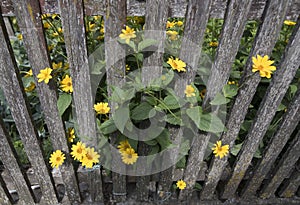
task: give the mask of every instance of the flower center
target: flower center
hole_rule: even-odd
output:
[[[90,160],[94,159],[93,158],[90,154],[86,154],[86,157]]]
[[[261,65],[259,65],[258,68],[258,70],[262,70],[261,71],[265,68]]]
[[[61,161],[61,157],[57,157],[56,160],[57,161]]]

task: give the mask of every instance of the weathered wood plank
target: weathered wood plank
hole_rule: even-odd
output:
[[[11,204],[12,199],[9,193],[9,192],[5,186],[5,183],[2,178],[0,174],[0,204],[7,205],[11,205],[12,203]]]
[[[85,3],[85,15],[106,15],[106,5],[105,1],[93,0],[86,0]],[[133,16],[145,16],[146,5],[145,0],[129,0],[127,6],[128,15]],[[170,3],[170,16],[175,17],[184,17],[186,12],[186,6],[187,4],[185,0],[171,0]],[[210,14],[210,18],[224,18],[226,8],[227,0],[214,0],[212,6]],[[266,0],[253,0],[250,11],[248,14],[248,19],[260,19],[265,5]],[[41,0],[41,6],[43,13],[59,13],[57,4],[57,0]],[[292,20],[296,20],[300,9],[300,0],[292,0],[288,10],[286,18]],[[12,5],[11,0],[2,0],[1,4],[3,9],[3,14],[9,16],[13,16],[14,14]]]
[[[80,140],[90,147],[95,147],[96,151],[99,139],[96,127],[95,113],[93,109],[94,102],[93,101],[94,97],[92,94],[90,75],[88,62],[86,42],[84,20],[83,1],[76,1],[66,0],[64,1],[59,1],[59,9],[62,21],[62,24],[64,32],[64,37],[70,70],[73,87],[73,101],[75,108],[75,118],[77,133]],[[100,173],[98,169],[94,169],[92,174],[98,179],[90,182],[89,187],[93,187],[97,183],[97,187],[90,192],[93,201],[99,202],[103,200],[101,177]]]
[[[167,21],[168,9],[168,0],[147,0],[146,3],[145,24],[145,28],[144,32],[145,36],[145,39],[154,39],[158,41],[157,50],[143,61],[142,73],[141,74],[142,82],[145,87],[149,86],[150,82],[156,79],[161,78],[162,74],[163,55],[164,51],[165,31]],[[145,176],[145,174],[149,168],[141,163],[141,166],[138,166],[138,170],[140,177],[137,178],[136,189],[137,187],[137,197],[139,201],[148,201],[149,193],[149,189],[150,175]],[[139,155],[147,156],[150,151],[150,147],[143,142],[139,142],[138,151]],[[146,125],[142,123],[140,129],[144,129]],[[143,132],[140,132],[139,137],[143,138]]]
[[[225,84],[229,74],[231,66],[238,49],[239,41],[242,35],[246,21],[245,17],[249,10],[251,1],[242,1],[244,2],[239,4],[232,0],[227,6],[227,12],[219,46],[217,50],[216,60],[212,67],[212,73],[215,75],[211,75],[208,82],[206,98],[203,106],[206,107],[211,99],[213,99],[214,96],[222,87]],[[183,190],[180,194],[180,199],[184,199],[188,195],[189,191],[193,188],[199,168],[199,164],[203,159],[205,152],[207,146],[210,138],[210,134],[200,133],[194,140],[191,148],[187,166],[184,179],[187,184],[187,189]]]
[[[38,138],[37,132],[34,127],[29,107],[26,101],[23,85],[17,67],[13,53],[12,49],[9,43],[9,38],[5,28],[2,16],[0,16],[0,23],[1,27],[0,32],[0,52],[1,53],[0,58],[0,85],[2,89],[5,96],[18,130],[21,134],[20,137],[22,141],[29,160],[33,168],[37,178],[40,186],[43,193],[42,199],[45,203],[54,204],[58,203],[53,185],[50,178],[49,171],[46,164],[44,160],[40,142]]]
[[[260,106],[257,112],[256,118],[255,118],[251,127],[247,135],[242,148],[239,154],[234,166],[234,170],[231,178],[226,185],[224,189],[225,190],[222,196],[224,198],[229,198],[233,196],[240,182],[244,176],[258,147],[261,140],[265,134],[275,114],[277,109],[287,90],[291,82],[295,75],[300,63],[300,19],[299,17],[298,23],[291,37],[282,59],[273,77]]]
[[[251,57],[258,54],[263,55],[269,55],[271,52],[279,35],[280,29],[285,15],[285,11],[288,4],[288,2],[284,1],[270,1],[266,7],[264,13],[262,23],[259,28],[251,51],[248,59],[246,63],[245,70],[243,74],[242,80],[239,82],[244,86],[241,86],[230,113],[226,125],[228,131],[223,133],[221,137],[223,143],[228,144],[232,147],[237,136],[240,130],[242,124],[247,113],[248,108],[256,91],[256,89],[260,81],[260,76],[257,74],[253,75],[252,70],[252,61]],[[214,158],[211,164],[209,173],[201,194],[202,199],[212,199],[214,191],[221,176],[223,170],[227,163],[227,158],[219,159]]]
[[[274,167],[275,172],[272,179],[263,186],[261,191],[260,192],[260,197],[264,199],[267,198],[274,197],[275,192],[280,185],[284,179],[289,177],[293,168],[294,168],[300,156],[300,132],[299,130],[295,138],[291,143],[288,149],[284,154],[275,168]]]
[[[67,155],[67,159],[61,168],[67,195],[73,204],[80,202],[80,196],[74,169],[69,157],[69,148],[67,142],[67,138],[65,135],[65,129],[61,118],[58,112],[57,103],[57,91],[55,83],[52,80],[48,85],[44,83],[38,83],[38,79],[35,77],[35,82],[44,115],[45,122],[48,128],[52,145],[55,150],[61,150]],[[29,1],[14,1],[14,5],[17,19],[24,39],[24,43],[34,75],[37,76],[41,69],[48,67],[51,67],[49,56],[47,52],[47,48],[41,20],[39,2],[36,0],[31,0]]]
[[[184,98],[185,94],[184,92],[187,85],[192,83],[195,77],[199,62],[201,59],[200,55],[206,27],[211,7],[211,0],[198,1],[196,0],[189,0],[188,3],[185,16],[185,28],[180,51],[179,58],[184,61],[187,65],[187,72],[179,75],[178,76],[175,82],[174,90],[176,95],[180,98]],[[185,190],[186,193],[191,191],[193,187],[201,167],[198,163],[198,166],[192,168],[193,172],[185,172],[184,177],[183,175],[184,180],[188,180],[190,182]],[[175,144],[179,144],[183,136],[182,128],[171,128],[170,131],[172,140]],[[167,170],[165,174],[167,177],[172,176],[172,172],[174,172],[175,166]],[[171,154],[173,156],[170,156],[174,163],[178,154],[178,150],[174,150]],[[169,179],[164,186],[165,191],[169,191],[172,182]],[[180,197],[182,194],[180,192]]]
[[[296,166],[294,171],[289,178],[284,184],[280,185],[278,195],[281,197],[286,198],[290,198],[295,196],[298,189],[300,185],[300,178],[299,165],[300,164],[296,165]]]
[[[10,139],[11,139],[6,130],[2,119],[0,116],[0,145],[1,143],[0,150],[0,158],[5,167],[5,168],[9,170],[9,174],[12,176],[13,182],[17,190],[19,197],[19,203],[28,204],[35,204],[33,196],[28,186],[29,183],[25,173],[23,173],[23,172],[20,168],[21,163],[19,161]]]
[[[293,131],[294,131],[300,120],[300,90],[298,90],[294,98],[287,111],[284,115],[281,123],[278,128],[276,133],[271,139],[261,161],[257,163],[257,165],[254,169],[253,173],[253,177],[248,181],[245,190],[243,194],[244,197],[255,195],[256,191],[257,190],[271,168],[276,159],[284,147]]]
[[[124,27],[126,23],[126,0],[120,0],[116,1],[112,0],[111,1],[107,1],[109,6],[108,7],[109,11],[107,15],[104,16],[105,22],[105,49],[106,71],[106,81],[108,89],[108,95],[112,97],[112,86],[116,86],[122,88],[125,82],[125,50],[121,47],[117,41],[119,35]],[[126,176],[120,173],[126,173],[126,166],[121,160],[119,152],[115,150],[117,150],[116,140],[120,133],[117,132],[110,135],[110,143],[114,146],[111,150],[112,156],[112,167],[113,195],[115,202],[124,202],[126,199]],[[113,102],[109,102],[111,108],[111,112],[110,117],[113,117],[116,109],[116,104]],[[119,170],[120,172],[116,171]]]

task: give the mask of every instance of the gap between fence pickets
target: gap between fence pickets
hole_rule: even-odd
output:
[[[106,15],[106,8],[105,1],[87,0],[84,6],[86,16],[87,15]],[[146,8],[145,4],[146,0],[129,0],[127,8],[127,16],[144,16]],[[170,17],[184,17],[186,12],[186,6],[187,4],[185,0],[170,0]],[[224,18],[225,11],[227,2],[226,0],[214,0],[212,6],[210,14],[210,18],[217,18],[221,19]],[[248,19],[253,20],[253,19],[258,20],[260,19],[266,2],[266,0],[255,0],[252,5],[250,11],[248,15]],[[49,0],[41,1],[41,8],[43,13],[60,13],[57,5],[57,0]],[[292,20],[296,20],[300,9],[300,4],[298,0],[292,0],[287,14],[286,18]],[[13,16],[14,14],[12,4],[12,0],[2,0],[1,4],[4,16]]]
[[[222,196],[224,198],[228,198],[232,197],[242,179],[245,174],[258,147],[260,142],[265,134],[276,112],[278,107],[295,75],[300,63],[300,21],[300,17],[299,17],[297,26],[296,26],[284,53],[280,63],[272,79],[256,115],[256,117],[247,135],[242,148],[238,155],[238,159],[235,164],[233,173],[231,178],[225,187],[224,192]]]
[[[247,183],[242,193],[243,197],[249,197],[255,195],[256,191],[259,187],[261,183],[266,177],[275,161],[284,147],[293,132],[297,126],[300,120],[300,114],[299,116],[300,108],[300,88],[296,93],[292,101],[288,107],[286,112],[283,117],[282,121],[274,135],[271,139],[262,159],[258,162],[254,169],[252,176],[253,176]]]
[[[255,56],[256,54],[265,55],[269,55],[271,52],[279,35],[280,30],[285,13],[288,2],[281,0],[279,4],[278,1],[269,1],[269,5],[266,6],[263,16],[262,23],[258,29],[252,49],[248,58],[246,64],[242,78],[242,80],[238,83],[242,85],[239,90],[238,94],[231,109],[226,127],[231,127],[228,131],[223,133],[221,137],[223,144],[229,144],[232,149],[234,141],[238,135],[239,131],[247,113],[248,108],[251,102],[261,78],[258,74],[253,74],[251,70],[252,70],[252,56]],[[213,159],[211,168],[210,169],[207,180],[202,190],[201,197],[205,199],[211,199],[220,178],[222,171],[227,163],[227,158],[222,160],[218,159]],[[270,37],[269,33],[275,34]],[[280,18],[277,18],[277,15],[280,15]]]

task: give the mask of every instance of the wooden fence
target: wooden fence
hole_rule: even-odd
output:
[[[96,204],[118,202],[125,202],[135,204],[146,202],[153,198],[160,199],[151,203],[178,204],[177,200],[187,204],[300,204],[297,194],[300,183],[299,161],[300,153],[300,132],[295,131],[300,119],[300,90],[298,90],[264,151],[261,159],[252,166],[254,155],[272,120],[300,65],[300,0],[242,0],[217,1],[207,0],[170,1],[164,0],[131,1],[119,0],[98,1],[94,0],[80,1],[62,0],[58,1],[50,0],[5,0],[1,2],[0,29],[0,84],[5,96],[31,165],[30,170],[34,175],[22,168],[2,119],[0,117],[0,159],[4,166],[0,181],[0,204]],[[236,159],[231,167],[226,156],[222,159],[214,158],[208,162],[204,161],[205,152],[212,133],[198,132],[190,149],[186,169],[177,170],[173,167],[153,176],[128,177],[117,173],[107,176],[101,168],[91,170],[87,173],[84,169],[75,170],[68,157],[57,173],[50,170],[44,159],[39,136],[35,127],[8,35],[8,24],[4,24],[6,16],[16,16],[23,38],[28,57],[35,77],[44,67],[51,67],[41,19],[41,13],[58,13],[61,17],[66,49],[73,83],[73,102],[76,112],[79,136],[97,136],[98,132],[93,108],[94,102],[90,80],[84,22],[84,15],[103,15],[105,22],[106,84],[113,86],[122,86],[126,72],[124,60],[115,62],[115,58],[124,55],[123,51],[108,43],[110,39],[117,38],[126,23],[126,15],[145,15],[145,30],[155,30],[164,31],[168,16],[185,17],[185,26],[184,38],[199,43],[195,46],[184,40],[178,57],[189,64],[194,64],[193,60],[200,57],[200,53],[191,55],[191,51],[200,50],[203,40],[208,19],[213,17],[224,18],[224,23],[214,62],[211,68],[212,76],[208,79],[207,90],[203,106],[206,107],[227,82],[248,19],[257,19],[261,22],[240,82],[244,84],[238,91],[226,121],[227,130],[219,136],[223,143],[233,147],[261,79],[258,73],[252,74],[252,56],[261,55],[270,55],[278,38],[284,20],[289,19],[297,21],[295,28],[258,110]],[[54,84],[36,83],[44,117],[51,138],[51,142],[54,149],[64,150],[65,154],[69,154],[69,148],[65,134],[65,125],[59,114],[57,106],[57,90]],[[142,74],[143,84],[151,81],[162,74],[162,63],[161,53],[156,52],[144,60]],[[184,97],[185,86],[193,81],[195,74],[193,70],[189,70],[175,84],[177,96]],[[167,198],[173,182],[182,179],[187,183],[187,187]],[[199,194],[193,190],[197,180],[204,184]],[[170,128],[171,136],[179,132],[178,128]],[[112,65],[117,68],[112,73]],[[153,64],[157,66],[146,69]],[[175,143],[177,137],[171,138]],[[86,142],[92,143],[96,138]]]

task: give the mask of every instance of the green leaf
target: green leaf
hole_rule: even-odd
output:
[[[176,163],[176,168],[180,169],[181,168],[185,168],[186,163],[186,159],[187,158],[183,157]]]
[[[154,108],[151,105],[146,102],[143,102],[140,104],[132,110],[131,117],[134,120],[144,120],[149,118],[149,112]]]
[[[239,143],[241,144],[237,144],[233,146],[230,150],[230,152],[233,156],[237,156],[237,155],[239,152],[243,144],[244,143]]]
[[[195,189],[199,191],[203,188],[202,187],[201,184],[200,184],[196,182],[194,186]]]
[[[157,142],[154,138],[154,140],[144,141],[144,143],[148,145],[153,146],[157,144]]]
[[[64,93],[60,95],[57,102],[58,111],[60,116],[62,116],[65,111],[70,105],[72,101],[72,96],[70,94]]]
[[[163,104],[159,104],[158,106],[164,109],[175,109],[180,108],[179,100],[174,96],[172,95],[168,95],[164,98],[163,102],[164,102]]]
[[[129,100],[135,96],[135,90],[134,88],[126,89],[125,91],[122,89],[118,87],[114,87],[114,90],[112,94],[111,99],[113,102],[122,103],[123,103]]]
[[[212,105],[219,105],[226,104],[231,101],[225,97],[220,93],[217,93],[215,97],[210,103]]]
[[[93,66],[91,72],[91,74],[98,75],[102,74],[101,70],[105,68],[106,63],[105,60],[100,60],[96,62]]]
[[[160,144],[161,148],[161,150],[164,150],[165,149],[172,144],[170,138],[170,134],[168,130],[166,129],[164,129],[160,134],[160,135],[156,137],[157,142]]]
[[[228,84],[224,86],[222,90],[223,93],[226,98],[231,98],[235,96],[237,94],[238,88],[236,85],[230,85]]]
[[[123,133],[127,122],[130,120],[129,111],[128,107],[124,106],[123,107],[119,107],[119,108],[115,110],[115,113],[113,113],[113,119],[116,126],[121,133]]]
[[[145,39],[139,43],[138,46],[138,51],[140,52],[144,50],[146,48],[150,46],[154,45],[158,43],[158,41],[154,39]]]
[[[165,118],[165,121],[171,124],[176,125],[182,125],[181,113],[180,111],[172,114],[167,114]]]
[[[107,120],[100,125],[99,127],[101,132],[105,135],[112,133],[116,131],[117,131],[117,127],[116,127],[114,122],[112,118],[108,120]]]
[[[198,106],[195,107],[191,108],[190,108],[186,110],[187,115],[191,118],[198,128],[199,129],[205,131],[214,133],[218,133],[224,131],[225,127],[222,122],[216,115],[211,113],[205,114],[202,113],[202,108]]]

